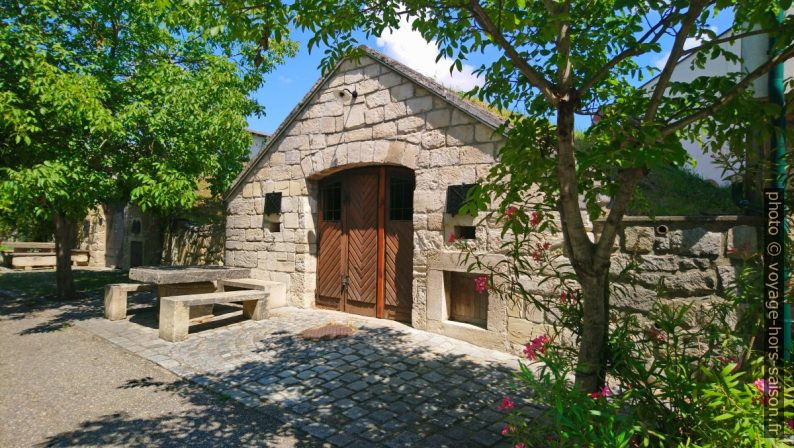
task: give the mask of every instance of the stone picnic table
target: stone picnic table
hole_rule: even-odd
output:
[[[155,285],[157,287],[158,305],[160,297],[207,293],[217,292],[216,281],[223,280],[240,279],[250,277],[250,269],[237,267],[210,265],[204,266],[152,266],[131,268],[128,275],[131,280]],[[190,319],[203,317],[212,314],[213,304],[190,307]]]

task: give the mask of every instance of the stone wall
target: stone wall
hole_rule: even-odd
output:
[[[91,211],[77,230],[76,248],[89,251],[89,266],[128,269],[131,263],[131,247],[133,243],[139,244],[142,249],[142,264],[146,265],[159,264],[162,248],[162,222],[157,216],[144,212],[137,206],[133,204],[103,204]]]
[[[272,146],[244,180],[243,184],[227,197],[226,264],[253,268],[254,277],[283,282],[287,285],[290,305],[302,307],[313,307],[316,283],[317,181],[329,174],[352,167],[383,164],[402,166],[413,170],[416,178],[414,200],[413,327],[449,334],[483,345],[504,349],[506,345],[506,314],[503,306],[497,304],[489,313],[487,329],[447,322],[443,313],[443,292],[430,286],[428,276],[461,269],[460,254],[447,240],[455,225],[476,225],[482,217],[452,216],[444,212],[447,186],[475,182],[489,171],[502,140],[492,128],[378,60],[363,56],[358,62],[346,61],[313,94],[305,98],[293,120],[288,119],[274,135]],[[478,224],[475,239],[467,242],[481,252],[496,252],[501,242],[498,229]],[[264,194],[282,191],[282,214],[264,216]],[[280,221],[280,232],[270,232],[268,222]]]
[[[637,284],[630,294],[614,298],[614,306],[627,311],[640,312],[649,310],[657,296],[657,286],[661,284],[664,296],[669,299],[702,302],[722,298],[735,282],[742,255],[757,252],[762,235],[760,218],[740,216],[718,216],[714,217],[657,217],[653,220],[647,217],[625,217],[616,246],[611,268],[612,273],[617,275],[633,258],[639,266],[635,276]],[[603,222],[596,222],[596,232],[600,230]]]
[[[184,220],[175,220],[164,229],[162,263],[168,265],[221,265],[225,263],[223,259],[225,239],[224,223],[203,225],[199,226]]]

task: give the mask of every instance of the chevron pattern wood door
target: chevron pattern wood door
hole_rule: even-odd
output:
[[[347,197],[345,215],[348,250],[347,265],[348,286],[346,290],[345,309],[354,313],[374,316],[377,296],[377,273],[378,225],[377,213],[378,209],[378,192],[379,176],[377,172],[360,170],[349,174],[345,180]]]
[[[323,181],[320,186],[320,209],[318,226],[319,236],[316,305],[321,308],[328,308],[358,314],[404,321],[411,321],[413,266],[413,229],[412,212],[413,172],[391,168],[360,168],[342,172]],[[387,180],[393,169],[403,179],[410,177],[410,192],[406,191],[411,203],[401,209],[398,216],[391,216],[388,209],[390,184]]]
[[[319,200],[321,207],[318,226],[319,237],[316,301],[317,307],[343,311],[343,279],[346,274],[345,260],[346,246],[346,238],[343,227],[342,184],[337,180],[331,178],[331,182],[325,182],[321,187]]]
[[[388,201],[386,210],[384,239],[385,249],[384,272],[384,317],[394,320],[410,322],[412,305],[413,257],[413,195],[414,185],[413,172],[396,169],[389,170],[386,197]]]

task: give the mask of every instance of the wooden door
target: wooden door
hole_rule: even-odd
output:
[[[385,212],[384,253],[384,317],[400,321],[411,322],[413,267],[413,203],[414,181],[413,173],[407,170],[389,169],[387,173],[387,206]]]
[[[316,306],[363,315],[410,321],[411,311],[413,268],[413,228],[412,219],[413,173],[408,170],[381,167],[352,169],[330,177],[320,183],[318,260]]]
[[[376,316],[378,269],[378,237],[379,175],[378,171],[366,170],[357,170],[345,175],[345,199],[344,203],[345,231],[347,238],[347,272],[344,311],[363,315]]]
[[[478,293],[475,289],[475,279],[482,274],[453,272],[445,274],[451,277],[449,278],[450,290],[450,305],[449,316],[450,320],[468,323],[485,328],[487,324],[487,316],[488,296],[487,292]]]

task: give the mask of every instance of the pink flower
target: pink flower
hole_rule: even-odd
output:
[[[789,428],[790,429],[794,430],[794,419],[791,419],[787,421],[787,425]]]
[[[475,278],[474,282],[475,284],[475,290],[477,293],[481,293],[485,292],[488,288],[488,280],[487,276],[483,275]]]
[[[588,397],[595,399],[600,398],[605,398],[613,395],[613,393],[609,387],[608,385],[604,385],[599,391],[587,393]]]
[[[560,295],[560,301],[562,304],[566,304],[568,300],[567,299],[567,293],[566,291],[562,291]]]
[[[518,210],[517,207],[513,206],[509,206],[505,211],[505,215],[508,219],[512,219],[514,215]]]
[[[502,436],[506,436],[512,433],[512,429],[511,427],[506,425],[502,428],[501,433]]]
[[[514,408],[515,404],[508,396],[504,396],[504,397],[497,409],[500,411],[506,411]]]
[[[542,248],[543,246],[543,250],[548,250],[550,247],[550,243],[548,242],[544,242]]]
[[[752,383],[755,385],[759,392],[765,395],[769,395],[773,390],[777,390],[777,385],[769,382],[765,379],[758,379]]]
[[[541,215],[538,212],[534,211],[531,213],[530,223],[532,226],[536,226],[540,223],[541,219]]]
[[[454,233],[450,233],[449,237],[447,241],[450,244],[455,242],[455,237]]]
[[[545,354],[547,345],[550,341],[550,337],[547,335],[542,335],[532,340],[529,343],[525,345],[524,352],[525,355],[528,360],[533,361],[537,359],[538,354]]]

